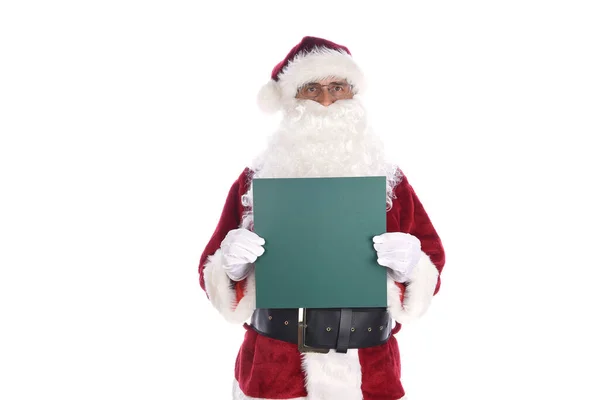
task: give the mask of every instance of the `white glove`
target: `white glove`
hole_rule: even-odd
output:
[[[391,278],[398,282],[406,282],[408,278],[419,261],[421,256],[421,244],[419,239],[412,235],[400,232],[390,232],[373,237],[374,247],[378,255],[377,263],[388,268]]]
[[[235,281],[239,281],[247,277],[256,259],[264,253],[264,248],[265,240],[253,232],[243,228],[229,231],[221,244],[223,267],[228,276]]]

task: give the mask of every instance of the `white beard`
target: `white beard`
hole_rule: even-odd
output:
[[[254,173],[252,178],[285,178],[330,177],[387,176],[387,204],[390,209],[394,188],[401,178],[401,174],[396,166],[387,163],[382,141],[373,134],[368,124],[366,111],[358,98],[347,100],[339,100],[326,107],[314,101],[294,100],[284,110],[283,119],[279,128],[270,139],[266,150],[257,157],[250,167]],[[252,204],[252,187],[251,182],[248,192],[242,199],[245,206],[251,208]],[[249,220],[243,225],[250,225]]]

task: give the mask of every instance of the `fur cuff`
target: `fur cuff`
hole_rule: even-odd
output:
[[[400,288],[392,279],[388,277],[388,308],[392,317],[400,324],[411,322],[423,316],[430,306],[438,280],[439,272],[426,253],[422,252],[420,260],[411,275],[402,294]]]
[[[237,303],[236,291],[232,281],[228,276],[223,268],[222,263],[221,250],[219,249],[215,254],[209,257],[204,269],[204,273],[206,292],[212,304],[227,321],[236,324],[241,324],[247,321],[252,315],[255,308],[256,300],[254,271],[251,272],[245,280],[245,285],[244,294],[241,300]]]

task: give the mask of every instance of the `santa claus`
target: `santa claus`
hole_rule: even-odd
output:
[[[387,162],[382,143],[370,129],[360,95],[364,90],[364,76],[347,48],[320,38],[304,37],[272,71],[271,79],[260,91],[258,101],[264,111],[282,113],[281,125],[271,137],[265,150],[234,182],[226,199],[219,222],[201,256],[199,267],[200,284],[212,304],[228,322],[242,325],[247,330],[235,364],[232,399],[393,400],[403,398],[405,394],[401,383],[399,350],[395,335],[403,324],[422,316],[440,287],[440,276],[445,260],[442,243],[415,191],[399,168]],[[341,177],[352,176],[387,176],[387,230],[373,238],[373,250],[381,267],[387,270],[387,308],[375,309],[306,310],[306,337],[313,341],[306,347],[298,343],[298,310],[274,310],[256,309],[254,262],[263,254],[265,241],[253,231],[253,210],[252,182],[256,178]],[[326,340],[321,332],[332,332],[334,340]]]

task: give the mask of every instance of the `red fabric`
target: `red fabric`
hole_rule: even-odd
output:
[[[399,282],[395,282],[395,284],[400,290],[400,301],[401,303],[404,301],[404,297],[406,288],[404,284]]]
[[[406,177],[405,176],[395,189],[396,200],[394,198],[392,209],[387,215],[387,232],[402,232],[409,233],[417,237],[421,242],[421,250],[428,255],[440,274],[434,294],[438,294],[441,283],[441,273],[445,264],[445,252],[440,238],[422,204]]]
[[[244,211],[244,207],[241,203],[241,196],[246,193],[250,171],[246,168],[231,186],[223,208],[221,214],[220,219],[214,232],[203,252],[201,256],[198,269],[199,275],[199,280],[201,288],[206,291],[205,283],[203,273],[204,268],[208,257],[214,254],[220,247],[221,242],[230,230],[238,228]]]
[[[304,385],[304,374],[302,370],[300,354],[297,349],[297,345],[272,339],[259,334],[247,325],[243,324],[247,330],[235,364],[235,377],[244,393],[248,396],[263,399],[285,399],[308,396]]]
[[[400,361],[399,350],[396,338],[392,335],[386,344],[379,346],[358,350],[362,376],[362,384],[361,388],[364,400],[396,400],[402,398],[405,393],[400,380]]]
[[[279,75],[288,63],[294,59],[298,54],[311,51],[316,47],[326,47],[334,50],[343,51],[351,55],[351,54],[347,47],[335,43],[328,40],[316,37],[305,36],[297,45],[293,47],[283,60],[274,67],[272,71],[271,78],[277,82]]]
[[[245,325],[247,330],[236,361],[235,376],[243,392],[248,396],[259,398],[280,399],[306,396],[303,373],[299,353],[296,345],[273,340],[259,335]],[[396,197],[393,201],[393,206],[387,215],[387,232],[409,232],[420,239],[423,251],[428,255],[441,274],[445,261],[445,253],[440,239],[422,205],[405,176],[395,189]],[[386,344],[371,348],[358,350],[362,373],[362,389],[365,400],[394,400],[402,397],[405,393],[400,380],[401,375],[400,358],[397,340],[392,336]],[[204,265],[208,256],[216,252],[228,231],[239,227],[244,210],[240,198],[248,189],[250,171],[246,169],[231,187],[219,223],[201,257],[199,268],[201,287],[205,290],[203,275]],[[232,290],[236,290],[238,301],[243,295],[243,290],[232,286]],[[403,298],[405,288],[403,284],[398,284]],[[435,292],[439,291],[441,281],[439,277]],[[393,331],[395,335],[400,329],[399,323]]]
[[[242,281],[235,282],[236,301],[236,304],[239,303],[245,294],[246,280],[242,280]]]

